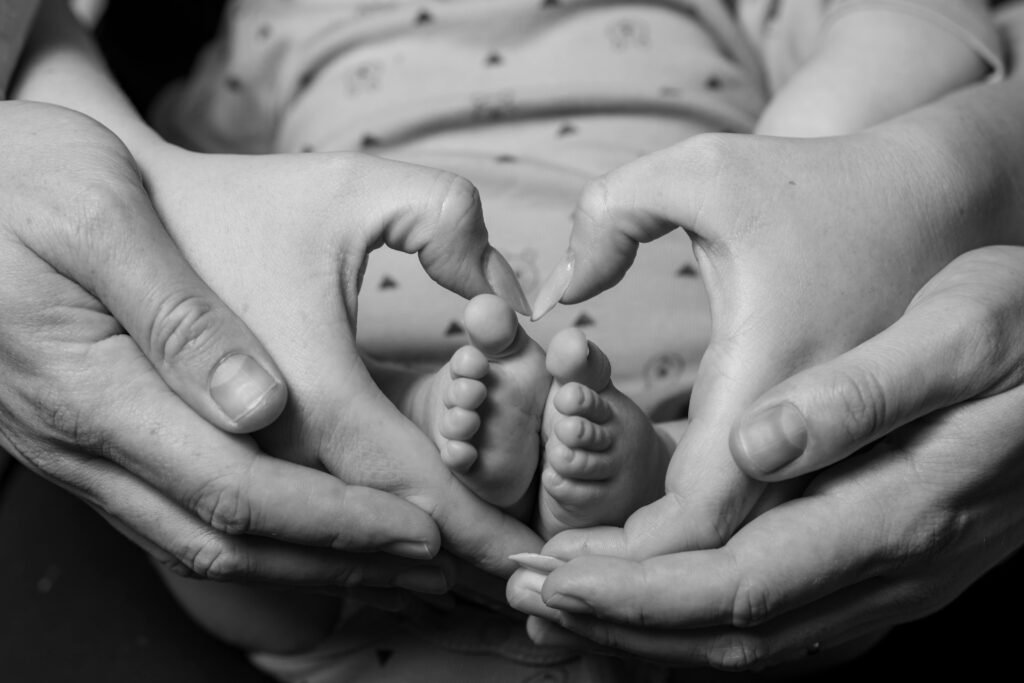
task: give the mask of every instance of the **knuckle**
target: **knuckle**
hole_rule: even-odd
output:
[[[759,638],[749,633],[733,631],[723,635],[714,642],[708,652],[708,665],[716,669],[734,672],[750,671],[764,667],[768,659],[768,650],[764,642]]]
[[[747,577],[738,584],[733,600],[732,613],[732,622],[734,626],[741,628],[751,627],[765,622],[772,617],[772,607],[771,592],[766,584],[754,578]]]
[[[344,564],[334,570],[331,583],[332,585],[346,588],[357,588],[365,586],[369,586],[381,583],[381,581],[371,579],[359,562],[353,562]]]
[[[437,193],[435,198],[438,208],[438,215],[453,219],[452,224],[457,225],[463,222],[464,217],[475,212],[480,207],[480,198],[479,193],[475,185],[465,178],[454,173],[444,172],[439,176]]]
[[[955,347],[959,349],[957,363],[963,376],[974,376],[980,379],[989,376],[990,380],[981,382],[984,386],[978,388],[988,392],[1006,385],[1016,385],[1022,375],[1022,364],[1021,355],[1015,352],[1016,335],[1011,332],[1015,327],[1006,317],[991,309],[984,303],[973,298],[963,297],[957,303],[958,340]],[[978,368],[988,368],[996,372],[978,372]]]
[[[984,532],[978,529],[972,514],[950,510],[933,510],[920,513],[912,522],[909,531],[893,534],[894,538],[891,544],[891,554],[896,560],[897,568],[936,559],[952,547],[956,547],[964,538]]]
[[[244,555],[229,540],[214,534],[209,534],[196,539],[193,546],[184,553],[180,563],[193,575],[199,578],[222,581],[240,578],[247,575],[247,568]]]
[[[162,556],[155,557],[155,561],[162,567],[169,572],[183,578],[199,578],[188,565],[177,558],[172,556]]]
[[[244,485],[238,479],[231,477],[220,477],[204,483],[199,489],[191,502],[191,506],[202,519],[215,529],[231,535],[246,535],[252,528],[252,507]]]
[[[613,188],[614,181],[610,174],[592,179],[587,182],[581,193],[575,210],[576,214],[585,218],[591,222],[597,223],[600,217],[608,215],[614,211]]]
[[[461,176],[444,171],[438,178],[432,201],[431,215],[437,216],[439,230],[436,235],[424,234],[422,243],[412,245],[417,252],[432,248],[433,244],[444,245],[448,243],[448,237],[454,237],[466,234],[483,225],[481,202],[479,192],[475,185]],[[434,253],[434,258],[464,259],[464,254],[459,250],[445,247]],[[485,243],[481,242],[478,248],[483,249]]]
[[[75,452],[96,456],[115,462],[120,460],[117,450],[114,446],[114,431],[104,413],[109,405],[107,401],[88,400],[80,394],[80,389],[61,383],[59,388],[53,384],[49,390],[37,397],[36,412],[44,419],[50,430],[49,439],[65,444],[72,445]],[[96,386],[91,382],[86,382],[87,385]]]
[[[389,247],[408,253],[418,253],[425,266],[432,272],[437,268],[445,269],[453,265],[458,269],[474,261],[473,256],[478,256],[486,246],[486,240],[480,240],[472,246],[476,254],[467,254],[468,245],[454,245],[483,226],[482,208],[478,189],[468,180],[451,172],[437,171],[424,206],[420,194],[406,205],[403,210],[387,223],[386,240]]]
[[[148,336],[150,349],[163,363],[173,366],[185,363],[190,359],[203,354],[218,339],[220,331],[225,327],[225,318],[222,311],[205,297],[189,294],[179,294],[165,298],[157,307]]]
[[[95,177],[85,179],[75,190],[73,206],[75,220],[64,224],[77,231],[76,236],[81,237],[98,234],[111,226],[123,226],[131,224],[132,210],[124,195],[120,184],[108,182],[105,178]]]
[[[846,369],[836,373],[829,387],[828,404],[838,406],[834,414],[841,416],[839,426],[847,440],[852,443],[879,432],[885,425],[887,412],[885,391],[881,382],[872,372]]]

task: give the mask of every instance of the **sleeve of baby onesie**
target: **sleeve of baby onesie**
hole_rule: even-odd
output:
[[[990,69],[989,81],[1001,80],[1006,74],[1006,59],[991,11],[980,3],[962,0],[738,0],[737,18],[744,32],[758,54],[771,92],[777,91],[813,54],[824,31],[829,24],[852,12],[873,10],[905,13],[942,28],[971,48]]]
[[[964,0],[833,0],[825,18],[823,29],[846,14],[855,11],[894,11],[914,16],[946,31],[969,47],[990,69],[988,80],[992,82],[1002,80],[1006,74],[1006,63],[1005,52],[1001,43],[993,13],[986,3]]]

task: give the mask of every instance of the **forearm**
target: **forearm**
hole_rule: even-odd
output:
[[[61,105],[88,115],[104,124],[119,136],[137,158],[160,140],[159,136],[147,125],[111,75],[86,29],[79,24],[63,0],[42,0],[37,21],[31,34],[11,92],[12,97]]]
[[[989,48],[983,37],[973,40],[950,29],[952,18],[936,13],[936,18],[928,19],[929,9],[920,10],[916,4],[885,3],[880,5],[869,4],[842,12],[826,23],[816,49],[804,66],[777,92],[760,119],[756,132],[763,134],[802,137],[837,135],[858,131],[912,110],[956,89],[979,81],[992,71],[990,61],[1000,59],[997,51]],[[984,0],[972,0],[960,7],[967,18],[985,17]],[[991,24],[980,23],[978,30],[994,40]]]
[[[976,86],[952,94],[931,105],[912,112],[876,129],[877,133],[889,136],[895,144],[933,154],[934,164],[920,166],[921,175],[930,183],[937,199],[958,202],[965,227],[986,225],[986,231],[1000,232],[1005,243],[1020,243],[1024,229],[1024,133],[1024,69],[1020,62],[1024,52],[1024,3],[1016,3],[1015,18],[1005,24],[1011,63],[1015,65],[1004,82]]]

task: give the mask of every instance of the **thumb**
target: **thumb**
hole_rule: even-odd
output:
[[[406,164],[389,163],[379,167],[380,173],[392,177],[378,179],[368,190],[368,198],[378,206],[390,206],[388,215],[374,227],[381,234],[367,236],[370,245],[385,243],[388,247],[408,253],[416,253],[424,269],[431,278],[446,288],[468,299],[480,294],[489,293],[498,295],[520,314],[530,315],[530,307],[514,271],[502,255],[489,244],[479,194],[475,186],[465,178],[445,171]],[[394,190],[401,187],[405,201],[395,201]]]
[[[681,226],[693,229],[700,211],[705,179],[713,176],[705,171],[711,159],[700,151],[702,146],[688,142],[650,154],[590,182],[585,187],[575,209],[567,254],[543,283],[533,304],[533,320],[539,319],[559,303],[576,303],[594,296],[618,283],[632,265],[640,244],[650,242]]]
[[[76,174],[80,191],[68,193],[66,187],[33,186],[27,182],[21,196],[38,218],[31,230],[21,230],[20,239],[56,271],[81,286],[99,300],[146,355],[165,383],[207,421],[228,432],[245,433],[260,429],[278,418],[287,400],[286,384],[277,366],[254,335],[195,273],[165,230],[122,144],[94,121],[50,108],[43,111],[54,121],[66,119],[64,128],[52,124],[47,130],[54,145],[62,144],[80,154],[58,162],[62,166],[39,172],[56,186],[71,174]],[[43,167],[48,159],[32,148],[30,143],[8,149],[11,155],[35,154]],[[28,107],[15,115],[32,117],[34,109]],[[69,200],[54,203],[53,196],[72,196]],[[94,300],[81,305],[96,306]]]
[[[805,370],[767,391],[747,410],[731,431],[730,446],[734,460],[750,476],[767,481],[779,481],[823,468],[880,439],[897,428],[931,412],[984,394],[997,393],[1020,383],[1022,372],[1015,346],[1024,332],[1020,311],[1024,305],[1024,248],[1000,246],[974,250],[956,259],[926,285],[898,321],[878,335],[830,362]]]
[[[161,225],[155,213],[148,205],[137,210],[130,224],[115,225],[101,245],[92,239],[88,246],[97,250],[88,260],[67,259],[66,272],[96,294],[145,354],[168,386],[209,422],[229,432],[248,433],[264,427],[278,418],[288,398],[284,377],[260,342],[191,268]],[[100,268],[77,268],[87,261],[104,263]],[[121,227],[133,234],[115,238]]]

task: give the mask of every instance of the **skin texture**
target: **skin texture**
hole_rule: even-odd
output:
[[[595,183],[583,197],[571,242],[573,260],[551,286],[565,303],[582,300],[615,282],[640,243],[680,225],[691,232],[712,305],[713,335],[694,393],[691,426],[672,459],[665,498],[637,512],[621,527],[567,532],[554,537],[542,552],[570,562],[548,571],[520,570],[507,585],[509,602],[531,615],[530,632],[538,642],[608,647],[653,659],[734,670],[754,669],[806,656],[810,644],[823,641],[831,653],[940,608],[1022,543],[1014,496],[1021,482],[1014,454],[1022,442],[1016,417],[1016,352],[1001,340],[1012,339],[1019,324],[1019,251],[1008,245],[1019,244],[1024,147],[1016,120],[1022,108],[1018,73],[1006,83],[969,89],[861,134],[812,141],[710,135],[645,158]],[[883,441],[811,479],[791,479],[848,455],[886,435]],[[805,454],[787,468],[777,465],[785,451]],[[762,411],[784,403],[797,408],[769,413],[765,430]],[[768,487],[760,479],[792,481],[791,488]]]
[[[313,468],[326,469],[344,481],[395,493],[429,513],[439,526],[446,549],[498,576],[511,573],[510,553],[540,545],[535,535],[525,526],[476,498],[444,466],[432,441],[390,402],[373,382],[355,346],[353,328],[359,274],[369,251],[382,244],[418,254],[426,270],[442,283],[467,296],[490,288],[486,264],[491,258],[475,189],[465,180],[445,172],[354,154],[232,156],[193,154],[169,146],[147,162],[147,185],[171,235],[200,275],[238,312],[279,361],[292,396],[279,421],[255,437],[267,451]]]
[[[274,424],[235,446],[247,452],[228,461],[207,455],[231,453],[211,424],[198,426],[190,410],[171,411],[149,397],[172,389],[191,403],[211,402],[207,385],[189,395],[184,382],[151,383],[141,395],[127,391],[103,369],[96,374],[104,391],[83,392],[89,398],[121,391],[123,398],[107,400],[101,407],[131,406],[97,419],[95,445],[102,451],[127,450],[149,495],[130,502],[125,480],[73,470],[54,479],[83,479],[103,489],[103,500],[131,506],[115,515],[120,526],[174,570],[213,578],[266,581],[290,585],[393,585],[387,557],[326,554],[322,547],[351,551],[380,550],[422,560],[435,556],[443,539],[450,550],[488,573],[506,577],[513,569],[508,554],[540,543],[529,529],[476,500],[439,462],[435,447],[376,389],[354,347],[356,294],[367,253],[385,244],[416,254],[434,279],[466,296],[499,292],[514,305],[524,301],[512,270],[488,244],[475,189],[456,175],[352,154],[243,157],[191,154],[166,144],[145,124],[106,71],[92,44],[60,2],[46,2],[20,69],[17,97],[68,106],[93,118],[23,103],[26,119],[39,115],[35,136],[12,130],[28,154],[63,120],[74,126],[53,142],[51,159],[75,158],[77,136],[96,141],[96,154],[81,161],[125,182],[103,182],[102,201],[88,207],[96,224],[124,223],[124,230],[101,233],[130,255],[122,263],[108,244],[71,245],[68,263],[113,280],[128,268],[141,282],[116,282],[97,294],[96,308],[113,311],[108,324],[124,324],[132,341],[145,348],[147,330],[136,333],[131,319],[146,304],[168,308],[180,325],[163,325],[178,348],[197,353],[219,340],[220,324],[203,299],[172,289],[180,306],[167,306],[156,266],[135,256],[153,251],[152,241],[162,240],[165,255],[244,320],[283,389],[274,404],[247,417],[247,432]],[[63,455],[76,453],[84,421],[46,396],[34,401],[38,412],[68,417]],[[68,214],[77,219],[83,194],[74,185],[51,187],[53,196],[66,197]],[[146,241],[127,227],[141,215],[154,224]],[[32,171],[39,160],[27,157],[22,166],[8,165],[13,179]],[[149,441],[160,437],[174,456],[154,457]],[[32,419],[9,430],[14,439],[25,431],[38,442]],[[56,233],[80,236],[73,220],[57,221]],[[43,445],[32,459],[64,464]],[[288,544],[256,539],[239,547],[239,539],[271,534]],[[22,287],[13,297],[41,296],[41,290]],[[168,433],[178,434],[185,447],[174,448]],[[78,390],[77,378],[69,374],[63,385]],[[451,572],[441,571],[434,577],[446,584]],[[123,414],[140,416],[128,425]]]
[[[427,515],[407,502],[378,491],[348,486],[331,476],[266,456],[252,439],[223,431],[251,431],[272,422],[284,409],[287,396],[281,371],[252,333],[199,278],[181,256],[154,211],[127,150],[109,131],[84,116],[48,105],[6,101],[0,105],[0,130],[6,155],[0,180],[8,200],[0,213],[4,243],[0,301],[7,324],[0,335],[5,381],[0,394],[0,443],[26,466],[84,498],[129,536],[177,572],[209,577],[290,581],[302,585],[333,585],[364,581],[387,585],[406,562],[382,562],[370,572],[355,571],[364,562],[341,551],[389,548],[414,558],[428,558],[440,544],[437,528]],[[210,397],[209,376],[220,357],[245,353],[276,379],[276,393],[241,422],[232,423]]]
[[[867,635],[933,613],[1024,543],[1024,516],[1016,503],[1024,478],[1018,455],[1024,436],[1016,416],[1024,405],[1019,353],[1013,341],[1021,331],[1024,249],[1000,245],[972,251],[954,261],[925,286],[898,323],[851,352],[793,378],[774,390],[801,405],[800,395],[823,399],[807,412],[809,422],[841,413],[843,394],[826,392],[857,377],[865,387],[883,388],[876,405],[902,406],[924,392],[911,381],[958,356],[948,385],[926,387],[936,402],[926,416],[899,428],[869,419],[851,424],[851,434],[873,436],[873,446],[814,477],[801,497],[770,510],[743,527],[722,548],[657,556],[641,562],[584,555],[548,573],[523,570],[510,581],[509,601],[533,615],[530,632],[540,643],[615,647],[638,655],[686,665],[705,664],[729,670],[760,668],[804,659],[812,642],[823,643],[826,655],[840,655]],[[913,360],[892,353],[910,346],[917,352]],[[573,558],[551,543],[543,552]],[[964,314],[952,321],[946,313],[953,307]]]

